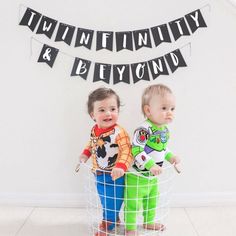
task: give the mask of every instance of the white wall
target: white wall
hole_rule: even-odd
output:
[[[69,75],[74,59],[60,53],[53,68],[36,62],[42,45],[34,41],[30,43],[31,36],[42,42],[54,46],[67,54],[105,63],[131,63],[155,58],[191,42],[191,57],[187,59],[188,67],[180,69],[170,76],[163,76],[152,82],[140,82],[134,85],[119,84],[111,87],[118,92],[124,105],[121,110],[119,123],[131,133],[143,118],[140,111],[140,97],[144,87],[157,82],[168,84],[177,96],[177,110],[176,119],[171,126],[172,138],[170,146],[182,159],[183,173],[176,179],[174,188],[173,205],[189,206],[221,204],[236,204],[236,168],[236,155],[234,151],[236,136],[236,79],[235,66],[236,10],[226,1],[221,0],[199,1],[188,0],[170,1],[151,0],[147,1],[135,0],[111,1],[107,0],[67,1],[24,1],[12,0],[1,3],[1,15],[0,28],[2,32],[0,40],[1,63],[0,109],[0,203],[5,204],[52,206],[78,206],[84,203],[82,184],[85,180],[84,171],[77,175],[74,171],[78,156],[89,136],[89,130],[93,124],[86,112],[86,103],[88,92],[106,83],[92,83],[92,69],[87,81]],[[32,33],[27,27],[19,26],[19,5],[23,4],[59,21],[85,28],[97,30],[124,31],[146,28],[169,22],[203,6],[209,2],[212,11],[206,13],[208,28],[200,29],[192,36],[184,37],[175,42],[150,49],[145,48],[132,52],[128,51],[114,52],[90,50],[70,47],[61,42],[54,42],[44,36]]]

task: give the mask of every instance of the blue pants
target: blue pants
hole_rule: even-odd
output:
[[[111,175],[110,177],[110,173],[100,172],[99,175],[95,175],[96,179],[96,183],[97,189],[99,195],[103,210],[103,220],[111,222],[108,227],[108,230],[112,230],[115,226],[116,221],[119,219],[119,211],[120,211],[124,196],[124,177],[121,177],[114,181],[113,181]]]

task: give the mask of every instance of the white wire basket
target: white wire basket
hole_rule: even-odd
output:
[[[90,227],[90,231],[88,236],[92,236],[96,235],[96,232],[101,231],[100,224],[103,220],[104,206],[102,208],[101,200],[100,200],[96,185],[96,177],[92,169],[91,165],[82,163],[81,167],[86,177],[84,184],[84,191],[86,195],[86,206],[88,214],[88,219]],[[157,203],[155,209],[155,222],[162,224],[166,226],[166,222],[169,212],[169,208],[171,197],[171,192],[173,184],[173,180],[176,174],[176,173],[172,165],[165,161],[162,167],[162,173],[156,177],[151,178],[157,178],[159,191],[156,197],[156,201]],[[142,206],[139,210],[135,212],[136,218],[136,222],[135,224],[137,228],[138,236],[165,235],[165,230],[163,231],[152,230],[144,229],[143,225],[144,219],[143,213],[145,210]],[[114,229],[108,233],[103,234],[109,236],[125,236],[125,223],[124,216],[127,211],[126,210],[124,202],[126,202],[126,193],[122,198],[123,203],[121,208],[119,212],[119,221],[116,225]],[[139,178],[147,178],[140,174],[137,176],[137,172],[125,172],[125,180],[129,174],[134,174]],[[104,171],[104,176],[111,173]],[[136,185],[137,191],[138,191],[140,185]],[[123,186],[126,192],[125,183]],[[100,183],[105,185],[107,183]],[[101,170],[99,170],[101,174]],[[148,189],[148,183],[147,186]]]

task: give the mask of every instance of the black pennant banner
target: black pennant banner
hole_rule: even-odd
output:
[[[156,47],[162,43],[163,42],[171,42],[171,40],[167,26],[167,24],[162,24],[164,25],[155,26],[157,27],[152,27],[151,30],[155,44]]]
[[[187,65],[179,49],[177,49],[165,55],[167,61],[172,73],[179,67],[186,67]]]
[[[87,78],[87,76],[90,68],[91,62],[91,61],[83,59],[76,57],[74,61],[73,67],[72,69],[71,76],[79,76],[83,78],[85,81]]]
[[[130,68],[128,64],[124,64],[122,65],[113,65],[113,83],[116,84],[122,82],[129,84],[130,82]]]
[[[39,57],[38,60],[38,62],[44,62],[50,66],[52,68],[56,58],[59,51],[57,48],[52,47],[45,44],[44,44]]]
[[[97,45],[96,50],[105,49],[112,51],[113,49],[113,32],[97,31]]]
[[[180,37],[192,35],[199,28],[207,27],[200,9],[194,11],[166,24],[158,25],[154,27],[139,30],[118,32],[106,31],[97,31],[96,36],[96,50],[106,49],[113,52],[113,38],[115,33],[115,39],[116,51],[118,52],[124,49],[132,51],[145,47],[149,48],[156,47],[163,43],[171,43],[173,39],[170,35],[172,34],[175,41],[177,41]],[[77,29],[77,32],[74,46],[77,47],[83,46],[91,50],[93,40],[94,30],[86,29],[81,28],[62,23],[60,23],[56,35],[55,41],[64,41],[66,44],[71,45],[75,29]],[[38,24],[36,34],[45,34],[49,38],[51,38],[56,27],[58,21],[43,15],[29,8],[27,8],[19,24],[29,27],[33,32]],[[152,44],[151,36],[153,38],[154,46]]]
[[[195,11],[186,15],[185,17],[191,29],[192,33],[194,33],[198,28],[203,27],[207,27],[207,26],[204,20],[200,10],[199,9]]]
[[[123,49],[127,49],[128,50],[133,51],[133,43],[132,32],[130,31],[126,32],[116,32],[116,47],[117,51],[119,51]]]
[[[137,63],[131,64],[132,73],[133,77],[133,82],[136,83],[140,81],[140,80],[144,80],[148,81],[150,80],[148,70],[148,66],[147,62],[139,62],[141,63]]]
[[[187,67],[185,60],[179,48],[175,50],[160,57],[156,58],[150,60],[137,63],[127,64],[109,64],[103,63],[93,62],[94,66],[93,82],[102,81],[109,84],[111,75],[111,67],[113,74],[113,84],[117,84],[121,82],[128,84],[131,84],[131,78],[130,74],[132,74],[134,84],[142,80],[150,81],[150,76],[154,80],[161,75],[168,75],[175,72],[179,67]],[[92,62],[88,60],[77,57],[75,57],[71,73],[70,76],[79,76],[85,80],[87,80],[88,75],[90,68]],[[47,64],[52,68],[56,59],[59,49],[50,46],[44,43],[38,60],[38,62],[43,62]],[[74,57],[63,52],[62,52],[65,56]],[[181,48],[192,45],[189,43]],[[40,43],[40,41],[36,40]],[[191,49],[191,47],[188,48]]]
[[[150,48],[152,47],[151,42],[150,34],[149,29],[145,29],[141,30],[133,31],[135,46],[136,50],[141,49],[139,48],[146,47]]]
[[[80,28],[77,29],[77,34],[76,38],[75,47],[83,46],[89,49],[91,49],[92,41],[94,32],[93,30],[89,30]]]
[[[174,37],[175,41],[181,37],[181,36],[186,35],[190,35],[189,31],[187,27],[187,25],[185,21],[184,17],[177,19],[169,23],[170,27],[172,31],[172,33]]]
[[[37,30],[36,34],[44,34],[49,38],[51,38],[55,28],[57,24],[57,21],[51,18],[45,16],[44,15],[41,19],[39,26]]]
[[[95,63],[95,67],[94,72],[93,82],[102,81],[108,84],[109,84],[110,80],[111,68],[111,64],[105,64],[99,63]]]
[[[169,75],[169,74],[164,57],[161,57],[148,61],[149,68],[151,72],[153,79],[156,79],[158,76],[163,75]]]
[[[61,23],[60,22],[59,26],[55,40],[56,41],[63,41],[69,45],[71,44],[72,39],[75,29],[75,27],[73,26]]]
[[[36,11],[33,10],[29,8],[27,8],[27,9],[21,20],[19,24],[20,25],[28,26],[31,30],[31,31],[35,31],[34,30],[41,16],[41,14]]]

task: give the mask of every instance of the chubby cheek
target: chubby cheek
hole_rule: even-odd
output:
[[[161,120],[165,120],[167,118],[167,114],[165,113],[161,113],[159,116],[159,117]]]
[[[103,120],[107,117],[106,116],[102,114],[98,116],[98,119],[102,121]]]
[[[96,114],[94,117],[94,121],[95,119],[98,123],[98,121],[102,121],[104,119],[103,115]]]
[[[112,114],[112,119],[115,123],[118,119],[118,114]]]

